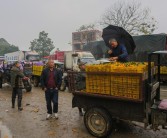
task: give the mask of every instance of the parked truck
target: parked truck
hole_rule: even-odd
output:
[[[68,88],[68,85],[67,72],[71,70],[72,71],[78,71],[80,70],[78,66],[79,63],[82,62],[86,63],[87,64],[92,64],[96,62],[95,58],[94,57],[91,53],[92,52],[84,51],[74,51],[76,52],[71,51],[67,51],[66,53],[65,51],[64,60],[64,71],[63,75],[62,84],[60,90],[64,91],[64,89],[65,91],[67,86]]]
[[[91,53],[92,52],[84,51],[75,51],[77,52],[68,51],[67,53],[66,51],[64,58],[64,62],[65,70],[72,70],[79,71],[78,64],[79,62],[83,62],[89,64],[90,64],[95,62],[95,58],[94,57]]]
[[[40,57],[38,53],[34,51],[17,51],[15,52],[7,53],[4,55],[5,61],[9,64],[10,64],[16,61],[30,61],[28,62],[32,61],[35,61],[40,59]]]
[[[56,60],[59,62],[64,62],[64,55],[66,52],[67,51],[62,51],[58,50],[54,51],[54,50],[50,52],[49,59]]]
[[[114,128],[114,124],[115,120],[123,120],[143,122],[146,129],[150,125],[152,129],[157,130],[159,125],[164,129],[167,125],[167,99],[160,99],[160,86],[161,88],[160,79],[160,72],[161,60],[162,56],[167,55],[167,51],[156,51],[148,54],[148,63],[142,63],[144,62],[136,63],[113,63],[101,65],[94,65],[86,66],[86,87],[82,90],[78,88],[78,84],[77,77],[80,72],[70,71],[68,72],[69,86],[70,91],[72,92],[74,96],[72,102],[72,107],[82,108],[85,110],[84,119],[84,123],[88,131],[89,132],[96,137],[107,137],[111,132],[112,128]]]

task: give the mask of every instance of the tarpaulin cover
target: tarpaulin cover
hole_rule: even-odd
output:
[[[134,54],[130,55],[129,60],[132,61],[147,61],[148,55],[148,53],[155,51],[163,50],[167,50],[166,40],[167,36],[166,34],[156,34],[152,35],[147,35],[133,36],[134,42],[135,40],[136,48],[133,53]],[[161,61],[165,62],[164,59],[165,57],[161,58],[164,60]]]
[[[157,34],[153,35],[147,35],[133,36],[133,40],[134,40],[136,45],[136,49],[135,49],[134,53],[139,52],[147,51],[150,52],[162,50],[164,50],[166,46],[166,36],[167,38],[166,34]]]

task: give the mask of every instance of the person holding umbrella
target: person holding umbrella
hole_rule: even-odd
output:
[[[123,44],[119,44],[119,43],[115,38],[111,38],[110,37],[109,42],[110,47],[108,48],[111,48],[107,51],[110,57],[109,60],[111,61],[126,62],[128,61],[128,53],[126,48]]]
[[[111,62],[112,61],[116,61],[114,60],[121,62],[127,62],[128,60],[128,55],[133,54],[136,47],[135,43],[132,36],[123,28],[118,26],[112,25],[110,25],[103,29],[102,37],[107,47],[109,47],[110,50],[107,51],[108,55],[109,54]]]

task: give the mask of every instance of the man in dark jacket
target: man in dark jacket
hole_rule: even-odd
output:
[[[44,69],[41,76],[41,84],[42,88],[45,92],[45,95],[47,107],[47,114],[48,112],[46,119],[49,119],[51,116],[53,111],[54,115],[54,118],[58,119],[58,88],[60,87],[62,78],[60,71],[54,67],[54,62],[53,60],[49,60],[47,66],[48,67]],[[51,102],[53,102],[53,108],[52,110],[52,106]]]
[[[21,107],[22,95],[22,89],[24,88],[22,79],[27,79],[22,72],[19,67],[20,67],[20,63],[17,61],[16,61],[11,69],[11,85],[13,89],[12,94],[12,108],[15,108],[15,103],[16,95],[18,95],[18,110],[21,111],[24,109]]]
[[[3,63],[4,65],[3,61],[0,61],[0,88],[2,88],[3,78],[3,71],[4,73],[3,67]]]
[[[122,44],[120,45],[116,39],[112,38],[109,40],[110,47],[111,46],[109,51],[108,49],[108,53],[110,57],[109,60],[112,61],[127,62],[128,60],[128,53],[126,47]]]

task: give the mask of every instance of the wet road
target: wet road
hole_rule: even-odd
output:
[[[89,134],[86,129],[83,122],[83,117],[80,117],[76,108],[72,109],[71,106],[72,97],[71,93],[65,92],[59,92],[59,119],[57,120],[54,119],[46,120],[46,107],[45,103],[44,92],[39,88],[33,87],[32,92],[28,93],[24,92],[23,97],[23,102],[22,100],[24,110],[22,112],[18,112],[17,108],[13,109],[11,107],[11,90],[10,86],[6,85],[0,91],[0,133],[3,138],[10,138],[11,134],[15,138],[95,138]],[[131,123],[127,122],[121,122],[117,125],[117,129],[115,129],[109,137],[110,138],[149,138],[167,138],[167,130],[160,130],[155,132],[151,130],[144,130],[142,123],[137,123],[137,126]],[[165,85],[162,89],[162,96],[167,98],[167,88]]]

